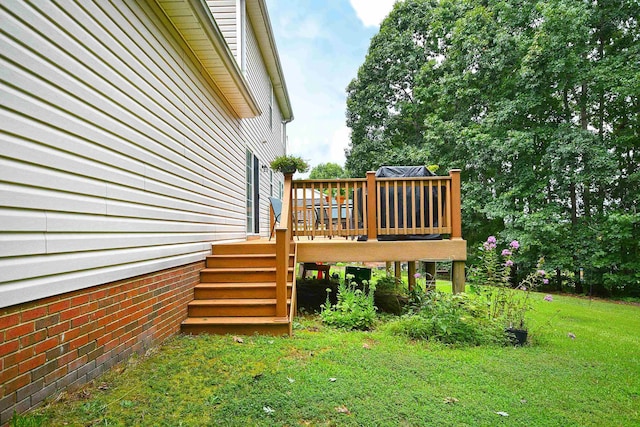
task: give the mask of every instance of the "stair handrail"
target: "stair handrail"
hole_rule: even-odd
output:
[[[284,187],[281,218],[278,227],[276,227],[276,317],[287,318],[287,286],[289,267],[290,250],[292,238],[291,207],[292,183],[292,178],[293,174],[284,174]]]

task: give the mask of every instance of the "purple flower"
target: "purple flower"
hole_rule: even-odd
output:
[[[546,296],[545,294],[544,301],[552,302],[553,300],[553,299],[552,295],[548,294]]]
[[[422,277],[420,273],[415,273],[414,276],[414,278],[418,279]]]
[[[546,274],[546,272],[545,271],[540,269],[539,271],[538,269],[536,273],[541,276],[545,276]]]
[[[501,254],[504,257],[513,255],[512,254],[512,252],[508,249],[504,249]]]
[[[494,236],[489,236],[487,240],[487,243],[490,244],[496,244],[497,242],[496,237]]]
[[[507,267],[512,267],[514,264],[515,263],[511,260],[507,260],[504,265]]]
[[[519,247],[520,246],[518,241],[517,240],[513,240],[510,244],[510,246],[513,250],[517,250]]]
[[[544,285],[548,285],[549,284],[549,280],[545,278],[544,280],[543,278],[543,283]]]

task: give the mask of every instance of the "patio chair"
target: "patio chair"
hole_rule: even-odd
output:
[[[270,205],[270,209],[272,216],[272,222],[270,232],[269,241],[273,236],[276,224],[280,222],[281,215],[282,211],[282,202],[279,198],[269,197]]]

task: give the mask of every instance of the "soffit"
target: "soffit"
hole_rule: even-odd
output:
[[[211,78],[228,104],[239,118],[251,118],[261,114],[258,104],[249,87],[236,61],[204,0],[155,0],[195,55]]]
[[[289,97],[273,34],[266,5],[264,0],[247,0],[246,3],[248,17],[253,27],[263,59],[272,83],[275,96],[283,116],[285,120],[290,121],[294,118]]]

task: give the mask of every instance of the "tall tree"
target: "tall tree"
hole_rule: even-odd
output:
[[[504,239],[519,238],[529,250],[520,262],[533,264],[540,253],[546,256],[548,266],[562,270],[588,269],[591,278],[613,290],[627,283],[640,288],[640,275],[634,271],[633,255],[638,253],[638,244],[623,250],[633,237],[640,241],[638,206],[639,196],[640,60],[638,19],[640,4],[634,0],[588,1],[564,0],[445,0],[439,1],[407,0],[396,5],[375,36],[364,64],[348,88],[347,123],[353,131],[346,169],[354,175],[392,161],[431,163],[463,169],[463,207],[465,236],[474,247],[489,234],[500,232]]]

